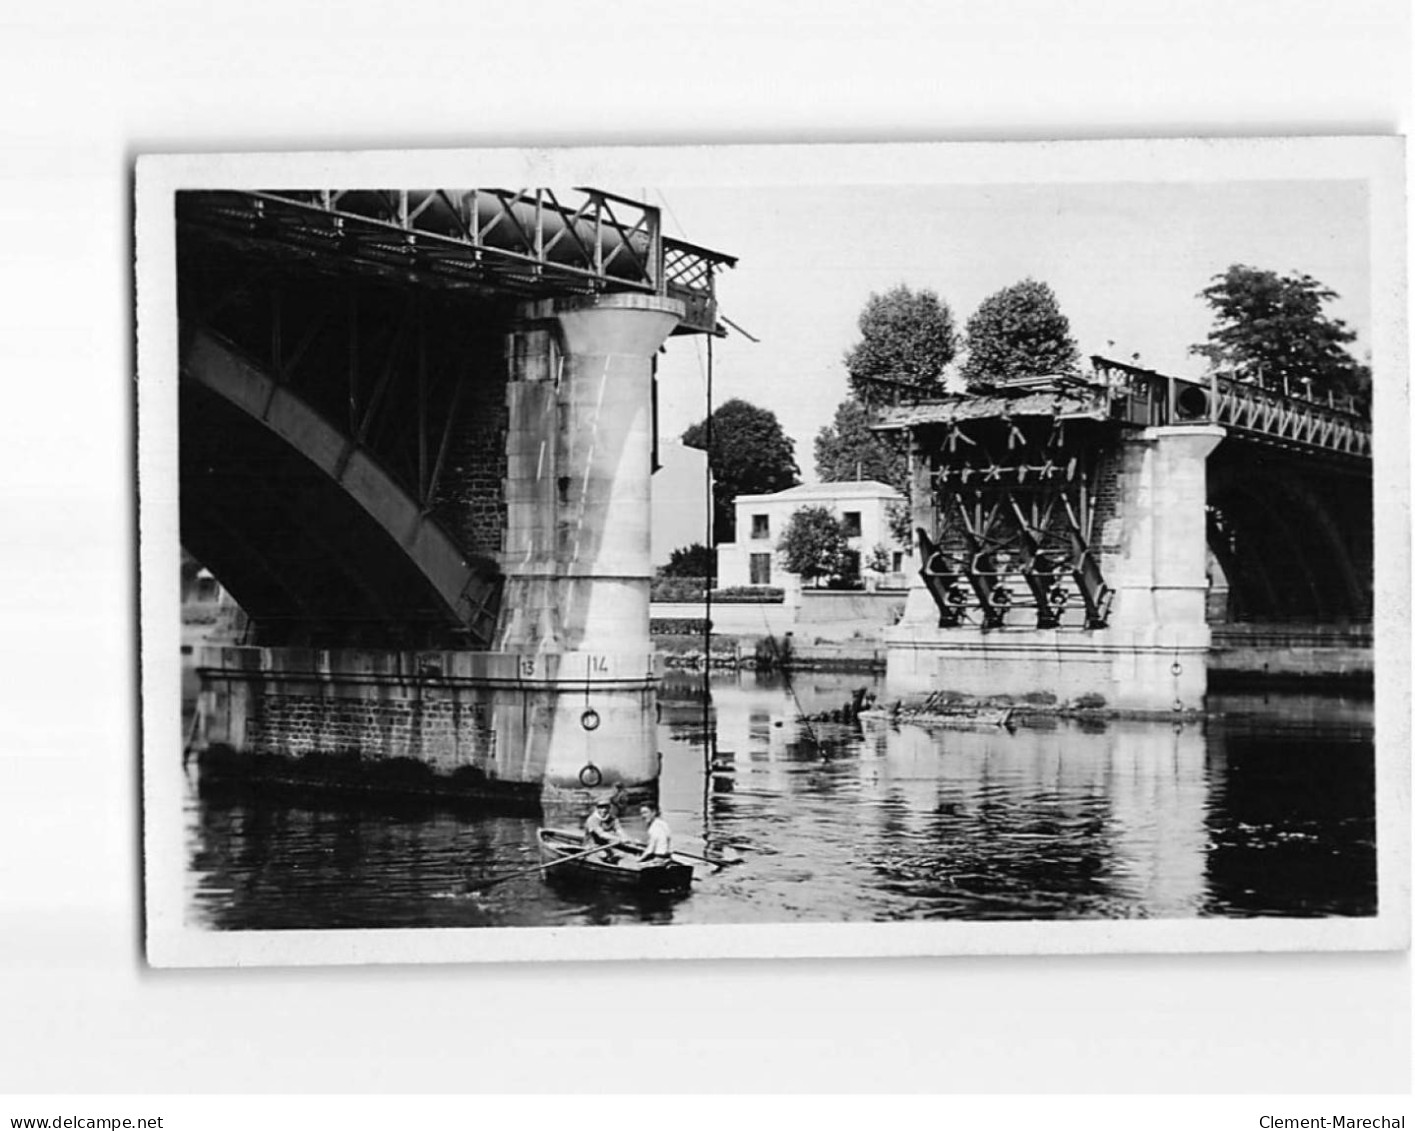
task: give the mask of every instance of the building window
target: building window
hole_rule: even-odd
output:
[[[771,581],[771,554],[750,554],[749,559],[750,581],[751,585],[769,585]]]
[[[843,529],[846,537],[859,537],[861,534],[861,513],[846,511],[843,515]]]
[[[903,553],[900,551],[894,551],[892,555],[892,572],[898,573],[902,571],[903,567]]]
[[[756,540],[765,539],[770,537],[769,522],[769,516],[765,514],[754,514],[752,517],[751,537]]]

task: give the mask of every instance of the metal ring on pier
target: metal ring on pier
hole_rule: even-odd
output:
[[[1177,676],[1181,675],[1183,670],[1182,664],[1176,659],[1172,664],[1170,670],[1172,675]]]
[[[599,726],[601,721],[598,712],[592,708],[588,708],[581,713],[580,721],[583,728],[588,731],[595,731]]]
[[[587,763],[580,771],[578,777],[581,784],[588,788],[593,788],[602,783],[603,776],[600,770],[592,763]]]

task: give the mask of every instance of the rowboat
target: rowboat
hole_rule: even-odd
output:
[[[585,850],[583,834],[577,831],[541,828],[538,833],[543,875],[547,880],[604,886],[646,894],[685,894],[690,890],[694,872],[692,866],[676,857],[666,863],[640,863],[638,856],[645,846],[631,842],[579,859],[565,859],[581,855]]]

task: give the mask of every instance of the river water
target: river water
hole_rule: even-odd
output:
[[[187,770],[188,920],[213,929],[502,926],[630,923],[873,922],[918,919],[984,920],[1371,915],[1376,911],[1375,790],[1372,706],[1370,698],[1303,695],[1210,695],[1210,718],[1189,722],[1023,718],[1013,731],[997,727],[929,731],[914,725],[807,723],[799,715],[840,707],[870,676],[805,673],[793,680],[735,672],[713,677],[711,745],[700,706],[690,701],[694,678],[671,680],[660,723],[661,800],[678,847],[740,861],[700,876],[690,897],[669,901],[561,889],[532,873],[472,892],[468,883],[536,865],[535,819],[380,806],[358,808],[271,799],[223,801],[201,797],[195,769]]]

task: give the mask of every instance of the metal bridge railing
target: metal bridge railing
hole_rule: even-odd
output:
[[[1258,440],[1293,449],[1320,451],[1367,460],[1371,459],[1371,424],[1349,399],[1340,402],[1331,397],[1324,403],[1305,395],[1213,373],[1204,381],[1170,376],[1096,356],[1091,359],[1096,378],[1109,390],[1112,417],[1148,427],[1185,423],[1213,423]]]

